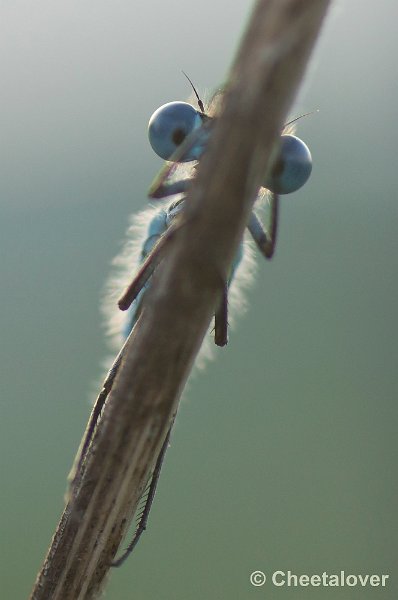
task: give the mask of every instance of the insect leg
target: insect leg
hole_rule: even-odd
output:
[[[192,180],[188,178],[186,179],[170,183],[165,183],[161,182],[151,194],[151,198],[158,199],[164,198],[173,195],[182,193],[186,193]]]
[[[261,222],[255,213],[252,211],[248,226],[247,226],[257,246],[266,259],[272,259],[275,249],[277,235],[279,212],[279,196],[272,193],[270,201],[270,218],[269,233],[266,232]]]
[[[133,280],[129,285],[118,302],[119,308],[124,311],[128,309],[141,290],[142,290],[158,265],[162,259],[165,248],[172,239],[176,231],[182,224],[181,218],[173,222],[167,230],[161,235],[159,239],[148,254],[145,259]]]
[[[221,300],[215,313],[215,336],[214,341],[217,346],[225,346],[228,342],[228,285],[229,284],[225,283],[222,290],[222,295]]]
[[[242,260],[244,252],[243,242],[241,243],[238,248],[233,261],[228,279],[227,281],[221,284],[222,293],[221,294],[221,298],[215,313],[215,326],[214,328],[215,336],[214,340],[216,345],[221,346],[225,346],[228,342],[228,298],[229,288],[234,278],[236,271]]]

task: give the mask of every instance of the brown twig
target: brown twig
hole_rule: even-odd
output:
[[[230,75],[221,113],[208,149],[202,159],[186,205],[186,224],[177,232],[167,258],[157,270],[141,317],[125,349],[124,358],[87,455],[84,474],[79,488],[66,507],[31,596],[35,600],[86,600],[98,597],[103,588],[108,569],[126,531],[177,409],[179,398],[209,323],[243,231],[273,147],[296,92],[328,6],[329,0],[258,0],[255,9]]]

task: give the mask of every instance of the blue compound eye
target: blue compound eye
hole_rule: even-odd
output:
[[[288,194],[297,190],[305,184],[311,174],[312,168],[312,159],[310,151],[304,142],[295,136],[291,135],[282,135],[276,159],[270,172],[263,185],[272,192],[279,194]]]
[[[151,146],[157,155],[168,161],[178,147],[190,133],[202,125],[202,115],[189,104],[184,102],[176,101],[163,105],[154,112],[149,121],[148,130],[148,135]],[[198,159],[198,153],[194,148],[180,160],[184,162]]]

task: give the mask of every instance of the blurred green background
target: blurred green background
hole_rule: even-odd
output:
[[[259,257],[258,279],[250,294],[250,309],[214,362],[192,380],[180,410],[147,532],[125,567],[113,572],[106,596],[111,600],[134,598],[176,600],[218,599],[397,598],[397,323],[397,161],[396,144],[398,79],[395,70],[397,5],[394,0],[335,2],[292,115],[319,108],[321,112],[300,122],[298,132],[310,146],[314,160],[313,176],[303,190],[283,200],[279,243],[274,261],[268,265]],[[224,80],[248,16],[248,4],[245,0],[194,3],[168,2],[14,0],[1,2],[1,156],[0,160],[1,402],[1,598],[27,598],[63,507],[66,477],[82,434],[107,349],[98,305],[112,257],[119,251],[130,213],[146,206],[146,188],[162,162],[153,155],[146,138],[147,118],[165,101],[185,98],[191,93],[180,69],[186,70],[200,90],[212,90]],[[276,569],[307,573],[340,572],[390,574],[387,588],[251,588],[249,573],[259,569],[269,575]]]

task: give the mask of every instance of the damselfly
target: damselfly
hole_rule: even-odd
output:
[[[220,104],[221,94],[216,94],[206,110],[191,81],[199,110],[187,102],[170,102],[157,109],[150,119],[148,130],[150,144],[156,153],[167,162],[154,181],[149,191],[150,198],[167,199],[160,208],[150,207],[134,218],[128,233],[130,238],[121,255],[115,260],[119,273],[111,282],[110,289],[119,288],[131,279],[131,273],[137,268],[136,275],[119,300],[119,307],[126,312],[123,320],[111,318],[110,331],[126,339],[140,316],[153,273],[162,260],[167,260],[167,248],[176,230],[184,222],[181,218],[187,191],[194,176],[194,167],[183,177],[183,164],[197,162],[205,150],[217,118],[217,109]],[[310,176],[312,165],[311,155],[303,141],[293,135],[295,119],[285,125],[273,158],[272,165],[264,179],[264,186],[260,189],[255,207],[250,216],[247,228],[252,240],[265,258],[270,259],[274,254],[278,225],[279,195],[293,192],[303,186]],[[250,241],[245,239],[240,245],[220,295],[219,305],[215,308],[214,329],[214,343],[223,347],[228,341],[228,311],[231,304],[242,306],[240,291],[250,280],[253,262]],[[141,514],[138,518],[136,531],[126,551],[113,564],[118,567],[133,550],[145,528],[170,435],[171,428],[163,444],[147,489]],[[123,347],[110,370],[92,413],[80,454],[73,485],[80,479],[84,460],[103,406],[112,384],[123,354]],[[115,292],[107,296],[107,312],[115,313]],[[264,227],[258,214],[261,209],[268,211],[268,228]]]

